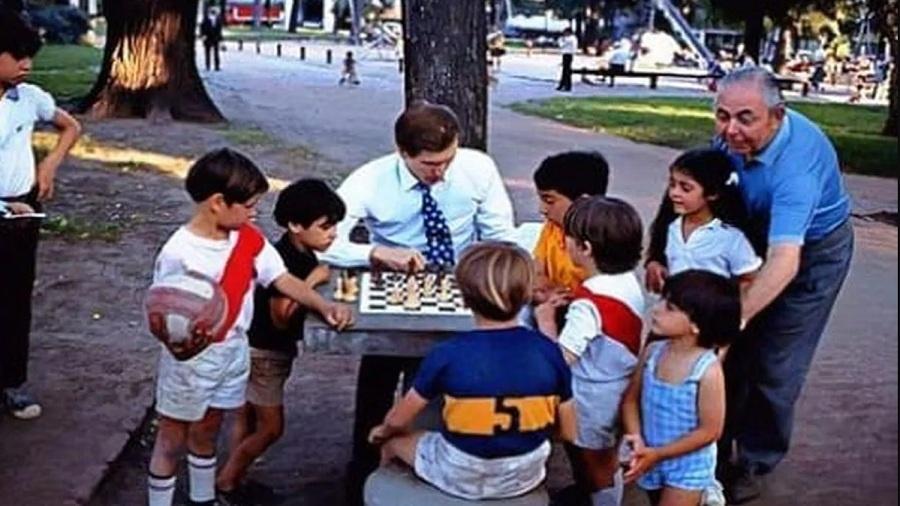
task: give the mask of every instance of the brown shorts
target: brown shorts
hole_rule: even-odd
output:
[[[260,406],[276,406],[283,405],[284,391],[284,385],[291,372],[294,357],[281,352],[251,348],[251,362],[250,375],[247,387],[246,398],[247,402]]]

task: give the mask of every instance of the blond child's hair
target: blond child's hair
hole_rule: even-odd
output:
[[[462,254],[456,267],[455,274],[465,303],[474,312],[486,318],[497,321],[511,320],[531,298],[534,273],[532,262],[528,253],[514,244],[496,241],[484,241],[467,248]]]

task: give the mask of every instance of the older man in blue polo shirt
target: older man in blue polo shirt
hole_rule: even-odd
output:
[[[848,272],[853,249],[853,232],[849,219],[851,204],[841,175],[836,151],[824,133],[805,116],[786,108],[775,79],[767,70],[748,66],[725,76],[719,83],[715,104],[716,144],[734,158],[739,178],[739,185],[753,221],[759,228],[759,237],[768,245],[765,264],[743,297],[743,318],[748,324],[744,337],[732,347],[725,365],[728,388],[728,418],[720,449],[720,476],[724,478],[730,503],[740,504],[761,495],[760,476],[770,473],[785,455],[789,447],[794,408],[818,344],[839,291]]]

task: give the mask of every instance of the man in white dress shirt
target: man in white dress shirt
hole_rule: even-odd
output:
[[[449,269],[460,252],[477,240],[512,240],[514,236],[512,205],[496,166],[490,157],[482,152],[459,147],[459,124],[456,116],[448,107],[421,102],[412,105],[401,114],[395,125],[396,152],[369,162],[351,173],[337,190],[347,207],[346,217],[338,226],[338,237],[321,258],[329,264],[346,267],[375,265],[392,270],[421,270],[430,264]],[[400,371],[411,381],[420,359],[379,356],[364,356],[361,362],[357,386],[353,452],[353,459],[348,470],[348,504],[360,504],[362,486],[367,475],[378,466],[379,452],[365,441],[371,428],[379,424],[391,406]],[[350,241],[350,232],[360,219],[369,231],[371,244],[355,244]]]
[[[560,80],[556,90],[570,92],[572,89],[572,67],[574,56],[578,49],[578,38],[574,34],[570,28],[566,28],[563,33],[559,41],[560,50],[562,55],[562,68]]]

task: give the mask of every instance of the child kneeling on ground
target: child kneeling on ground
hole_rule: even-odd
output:
[[[652,333],[666,338],[647,345],[626,393],[622,408],[626,443],[631,445],[633,453],[625,481],[637,480],[638,485],[647,492],[653,505],[694,506],[699,505],[704,492],[715,483],[716,443],[723,430],[725,418],[725,381],[714,348],[729,345],[739,334],[741,308],[738,284],[722,276],[701,270],[688,270],[668,278],[663,288],[663,299],[651,312]]]
[[[160,418],[149,469],[148,506],[168,506],[172,504],[178,462],[188,449],[189,493],[191,502],[213,504],[215,500],[216,442],[224,411],[244,406],[250,363],[246,333],[253,314],[253,282],[266,286],[273,286],[302,306],[319,312],[332,325],[341,330],[352,322],[352,313],[348,307],[327,302],[303,281],[288,273],[279,254],[258,230],[251,225],[257,203],[268,188],[268,181],[253,162],[239,153],[226,148],[205,154],[191,167],[185,181],[186,189],[196,205],[190,221],[175,232],[163,246],[155,262],[154,282],[188,272],[195,272],[220,281],[229,301],[226,329],[221,335],[211,336],[209,329],[198,328],[183,351],[192,358],[179,361],[165,347],[160,355],[156,392],[156,409]],[[153,334],[163,342],[169,342],[164,330],[156,329]]]
[[[249,466],[279,439],[284,430],[284,387],[298,352],[297,340],[301,339],[306,311],[273,287],[258,288],[255,293],[253,321],[248,332],[251,362],[246,404],[240,410],[231,435],[231,449],[228,461],[217,476],[217,488],[222,495],[236,503],[272,497],[271,489],[261,484],[243,480]],[[303,179],[293,183],[280,192],[273,212],[276,223],[286,230],[275,246],[289,273],[305,281],[312,288],[328,281],[329,271],[327,265],[320,265],[315,253],[326,250],[336,238],[336,224],[344,218],[345,206],[342,200],[325,182],[315,179]]]
[[[575,430],[575,416],[571,390],[571,374],[558,347],[541,335],[517,325],[517,313],[529,301],[533,284],[533,266],[527,253],[517,246],[496,242],[482,242],[464,251],[456,270],[456,276],[465,302],[473,311],[476,327],[436,346],[424,360],[409,392],[370,433],[370,443],[381,444],[382,464],[396,458],[412,467],[418,476],[447,494],[471,500],[508,498],[525,494],[536,488],[546,477],[546,462],[551,450],[550,439],[555,430],[564,440],[572,440]],[[431,399],[444,398],[442,432],[411,431],[411,423]]]

